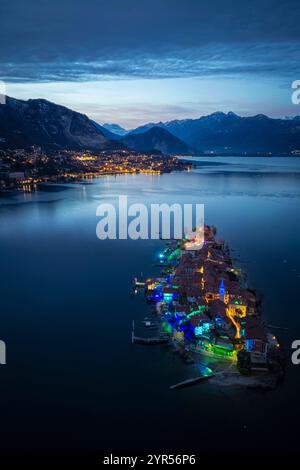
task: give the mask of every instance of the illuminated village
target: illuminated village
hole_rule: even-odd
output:
[[[242,271],[233,265],[228,247],[224,242],[215,240],[216,231],[215,227],[204,226],[204,246],[199,250],[199,242],[196,235],[194,242],[185,240],[169,242],[164,251],[157,256],[162,269],[161,277],[149,279],[145,282],[145,292],[148,303],[155,304],[155,309],[161,320],[160,336],[152,339],[157,342],[169,340],[178,352],[182,354],[187,363],[191,363],[200,361],[210,365],[211,375],[228,365],[230,370],[240,377],[255,376],[256,380],[253,385],[258,386],[257,377],[268,378],[267,385],[259,383],[259,386],[273,388],[283,376],[284,364],[282,349],[277,338],[272,334],[264,324],[260,312],[260,304],[254,291],[246,286]],[[136,342],[143,342],[140,337]],[[147,344],[151,344],[150,338]]]

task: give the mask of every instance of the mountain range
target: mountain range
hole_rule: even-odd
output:
[[[183,141],[191,148],[197,152],[229,154],[236,153],[275,153],[282,154],[289,153],[294,150],[300,150],[300,120],[298,115],[292,119],[274,119],[262,114],[249,117],[242,117],[232,112],[226,114],[222,112],[217,112],[212,114],[195,119],[175,120],[163,123],[150,123],[131,131],[130,134],[134,134],[145,133],[154,126],[163,128],[167,130],[172,134]]]
[[[45,149],[74,149],[107,150],[128,148],[141,152],[154,151],[169,154],[188,154],[215,153],[224,154],[289,154],[293,151],[300,150],[300,117],[285,119],[274,119],[262,114],[249,117],[242,117],[232,112],[226,113],[218,112],[195,119],[174,120],[166,122],[149,123],[132,130],[127,131],[117,124],[107,124],[101,125],[82,114],[43,99],[31,99],[27,101],[6,97],[6,104],[0,105],[0,149],[12,148],[27,148],[33,145],[37,145]]]

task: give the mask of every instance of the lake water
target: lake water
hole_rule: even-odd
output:
[[[28,193],[0,200],[0,338],[7,344],[7,366],[0,366],[0,449],[187,449],[294,449],[298,447],[299,421],[300,366],[293,366],[290,360],[292,340],[300,338],[300,249],[300,159],[264,158],[207,158],[193,159],[200,165],[191,172],[166,174],[160,176],[142,175],[107,176],[96,180],[91,185],[74,185],[63,191]],[[289,365],[284,383],[274,391],[265,394],[227,387],[216,387],[208,383],[171,392],[169,386],[193,374],[193,366],[188,366],[164,347],[131,346],[131,323],[134,318],[138,323],[148,312],[143,298],[130,298],[132,278],[142,272],[146,275],[156,274],[155,256],[162,247],[162,241],[101,241],[96,238],[96,207],[101,202],[115,202],[119,194],[128,195],[129,202],[183,202],[205,203],[205,223],[217,225],[220,236],[225,238],[248,273],[248,283],[263,295],[263,313],[268,323],[289,327],[288,331],[279,334],[287,349]]]

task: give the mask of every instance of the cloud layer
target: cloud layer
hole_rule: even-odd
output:
[[[120,118],[123,123],[130,125],[152,117],[156,121],[161,107],[161,116],[176,117],[187,117],[190,110],[192,116],[207,111],[232,109],[239,112],[255,110],[268,113],[296,113],[289,103],[290,83],[300,77],[299,55],[300,33],[300,2],[296,0],[254,0],[247,2],[239,0],[69,0],[1,0],[0,7],[0,79],[5,80],[11,93],[19,97],[33,97],[37,95],[72,106],[84,112],[92,110],[93,116],[101,117],[101,109],[105,111],[105,120],[109,119],[111,108],[111,120]],[[78,89],[74,92],[71,83],[95,83],[94,91],[84,98]],[[224,106],[222,94],[215,91],[218,86],[231,104]],[[102,88],[108,91],[108,95],[101,94],[99,82],[103,84]],[[106,88],[106,82],[111,82],[114,88]],[[134,86],[129,84],[120,86],[120,82],[132,82]],[[148,81],[147,85],[141,85],[140,80]],[[148,91],[149,87],[152,91],[150,102]],[[97,96],[100,101],[96,111]],[[171,88],[166,89],[165,80]],[[270,91],[265,86],[267,80]]]
[[[296,0],[284,1],[254,0],[250,2],[215,0],[206,1],[192,0],[112,0],[108,1],[90,0],[54,0],[50,2],[43,0],[2,0],[0,8],[1,25],[0,32],[1,56],[1,75],[8,80],[84,80],[97,77],[106,79],[110,77],[150,77],[205,76],[213,74],[274,73],[282,74],[297,67],[297,46],[300,41],[300,3]]]

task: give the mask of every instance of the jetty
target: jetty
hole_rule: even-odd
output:
[[[190,386],[195,385],[200,382],[206,381],[207,380],[215,376],[216,375],[212,373],[211,375],[205,376],[200,376],[192,378],[186,380],[170,386],[170,390],[173,390]]]
[[[166,343],[170,340],[169,339],[168,337],[159,337],[145,338],[141,337],[133,336],[133,343],[143,344],[148,345],[154,345]]]
[[[288,327],[277,326],[273,325],[265,324],[264,326],[269,329],[275,329],[279,330],[288,331]]]
[[[142,274],[141,276],[141,280],[139,280],[136,276],[133,281],[135,287],[144,287],[146,286],[146,282],[142,280]]]

